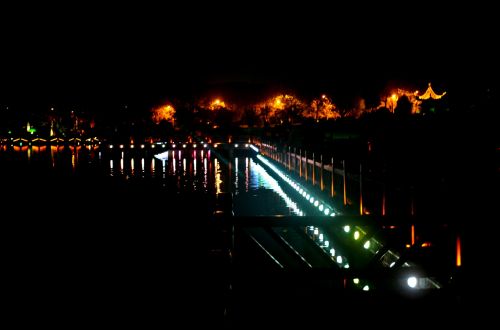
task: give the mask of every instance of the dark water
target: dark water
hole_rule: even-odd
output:
[[[101,198],[109,200],[126,193],[129,197],[144,194],[156,201],[160,200],[167,204],[171,196],[194,196],[208,200],[221,193],[231,192],[234,196],[234,215],[293,215],[297,213],[284,196],[282,191],[278,193],[279,185],[257,161],[248,155],[228,159],[208,149],[194,150],[181,150],[141,149],[115,150],[84,147],[53,146],[33,147],[24,146],[11,148],[4,147],[0,155],[0,162],[5,180],[10,182],[9,186],[21,200],[33,200],[34,193],[46,197],[53,194],[54,198],[69,199],[73,196],[76,200],[89,199],[94,202]],[[173,209],[181,205],[170,203]],[[106,191],[105,196],[100,196]]]
[[[61,313],[90,320],[100,315],[110,320],[127,320],[133,315],[153,315],[156,319],[166,311],[171,319],[216,324],[223,319],[228,283],[227,260],[223,253],[224,248],[223,237],[203,220],[209,218],[217,195],[229,192],[233,194],[234,214],[243,216],[276,215],[319,215],[318,211],[282,181],[260,160],[245,155],[229,158],[214,150],[169,150],[142,148],[124,150],[77,147],[21,147],[13,149],[5,148],[0,152],[0,177],[5,194],[2,199],[3,220],[7,227],[6,253],[7,277],[11,285],[7,294],[13,306],[22,306],[21,310],[41,311],[44,317],[53,320]],[[344,270],[364,264],[355,257],[361,250],[376,253],[385,242],[354,226],[347,232],[345,226],[329,231],[321,227],[307,226],[304,233],[322,249]],[[242,317],[253,317],[253,302],[263,297],[273,297],[287,308],[295,305],[265,291],[253,286],[254,278],[248,278],[238,296],[247,302],[236,302]],[[386,236],[396,251],[410,251],[401,245],[411,242],[409,228],[385,228]],[[301,299],[303,292],[289,284],[282,292],[291,300]],[[274,233],[294,239],[286,228],[276,228]],[[360,289],[373,283],[361,280]],[[308,281],[303,289],[312,296]],[[370,239],[371,245],[363,248],[364,239]],[[191,320],[193,314],[199,315],[199,320]],[[254,298],[253,291],[263,295]],[[351,300],[351,307],[359,301]],[[386,258],[389,266],[393,259]],[[310,305],[306,301],[301,308]],[[450,261],[448,254],[443,260]],[[27,308],[27,299],[32,306]],[[446,250],[453,257],[453,251]]]

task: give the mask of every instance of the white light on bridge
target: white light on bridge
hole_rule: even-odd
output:
[[[365,291],[369,291],[369,289],[370,289],[368,285],[365,285],[362,290]]]
[[[365,249],[369,249],[370,247],[370,241],[366,241],[363,246]]]
[[[347,226],[343,226],[345,227],[343,228],[346,233],[349,233],[350,231],[350,226],[349,225],[345,225]]]
[[[359,239],[360,235],[359,231],[355,231],[354,234],[354,239],[357,240]]]
[[[415,288],[417,285],[417,278],[414,276],[412,276],[407,279],[407,285],[411,288]]]

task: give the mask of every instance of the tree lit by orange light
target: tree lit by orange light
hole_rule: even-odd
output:
[[[176,112],[175,108],[171,105],[164,105],[157,108],[153,109],[152,114],[152,119],[155,124],[159,124],[162,120],[169,122],[174,123],[175,119],[175,112]]]
[[[211,110],[228,109],[225,102],[218,98],[214,100],[213,100],[208,107]]]
[[[306,108],[305,103],[300,100],[296,97],[291,95],[286,94],[282,94],[263,101],[265,102],[260,103],[255,106],[257,114],[258,115],[263,117],[264,121],[269,122],[273,124],[281,124],[286,121],[289,122],[293,122],[295,118],[302,116],[305,108]]]
[[[306,118],[312,118],[316,120],[325,119],[335,119],[340,117],[340,115],[335,104],[324,94],[322,94],[320,99],[315,99],[311,102],[311,106],[304,111],[303,116]]]

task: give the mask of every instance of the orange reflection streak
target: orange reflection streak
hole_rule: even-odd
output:
[[[413,225],[411,225],[411,245],[414,245],[415,243],[415,226]]]
[[[386,198],[385,189],[384,189],[382,197],[382,216],[385,216],[386,214]]]
[[[456,243],[456,266],[459,267],[462,265],[461,256],[461,243],[460,236],[457,236]]]

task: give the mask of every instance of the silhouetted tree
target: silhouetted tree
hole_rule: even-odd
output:
[[[404,95],[398,98],[396,109],[395,107],[395,114],[402,117],[406,117],[411,115],[412,108],[412,104],[406,95]]]

